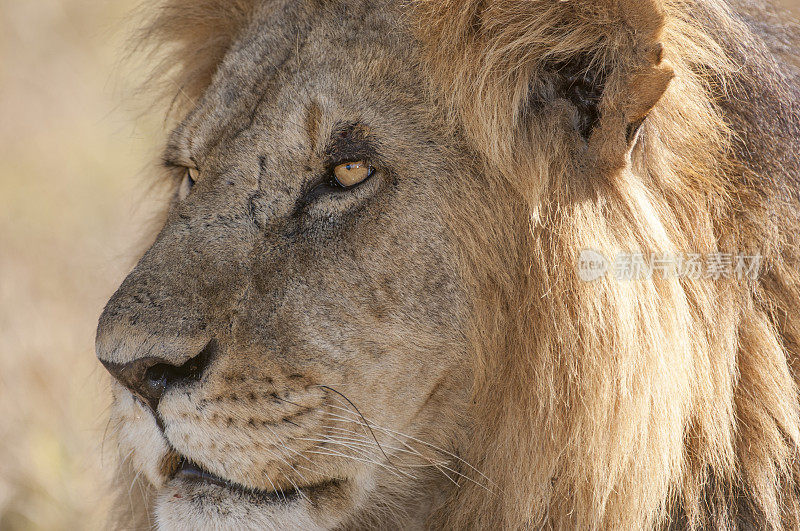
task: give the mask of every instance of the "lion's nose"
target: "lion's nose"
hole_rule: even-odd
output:
[[[117,363],[101,360],[105,368],[110,372],[113,377],[143,401],[155,412],[164,393],[171,387],[182,384],[187,384],[200,379],[211,360],[216,350],[216,341],[211,340],[201,352],[181,365],[175,365],[164,359],[155,357],[142,358],[126,363]]]

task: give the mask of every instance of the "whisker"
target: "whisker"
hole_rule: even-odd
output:
[[[430,457],[426,456],[415,449],[411,447],[403,448],[386,445],[384,443],[384,448],[398,452],[400,452],[418,456],[428,461],[431,466],[437,466],[433,462]],[[326,435],[327,438],[349,442],[363,446],[369,447],[373,446],[372,442],[368,440],[349,438],[351,437],[336,436]],[[404,464],[404,466],[409,466],[411,465]]]
[[[372,436],[372,437],[386,460],[391,464],[392,463],[388,456],[383,449],[368,422],[358,408],[345,395],[335,389],[328,386],[321,385],[320,388],[326,389],[338,395],[348,403],[363,421]]]
[[[358,452],[362,455],[370,455],[365,452],[346,443],[328,439],[304,439],[306,440],[332,444],[338,445],[350,449],[354,450]],[[401,462],[398,466],[405,468],[438,468],[437,464],[433,463],[423,464],[414,464]],[[370,445],[370,449],[374,447],[374,445]]]
[[[458,484],[445,470],[469,480],[471,479],[459,472],[447,466],[447,461],[435,463],[430,457],[423,454],[403,441],[389,433],[389,436],[405,446],[407,448],[398,448],[389,446],[385,446],[388,448],[418,456],[428,462],[428,464],[422,464],[414,465],[406,463],[401,463],[401,466],[415,468],[420,468],[431,467],[435,468],[451,482],[458,487]],[[340,429],[333,427],[329,427],[329,429]],[[352,433],[351,431],[342,429],[344,431]]]
[[[497,488],[497,485],[475,467],[460,457],[452,453],[437,446],[409,435],[386,428],[379,425],[373,424],[374,428],[408,447],[410,446],[404,441],[400,441],[396,436],[400,436],[412,441],[419,443],[453,458],[462,463],[474,471],[493,486]],[[480,486],[490,492],[495,492],[485,485],[466,475],[442,464],[441,466],[452,473],[457,475]],[[358,419],[350,418],[328,412],[327,414],[333,418],[348,422],[354,422],[358,423]],[[331,407],[353,414],[349,410],[333,405]],[[447,476],[452,482],[453,480]]]
[[[358,441],[351,439],[344,439],[327,436],[323,436],[323,438],[303,438],[299,440],[313,442],[334,444],[348,448],[367,456],[374,457],[373,453],[366,450],[370,450],[375,449],[375,445],[370,441]],[[412,466],[410,465],[402,464],[402,466]]]
[[[379,429],[387,433],[401,436],[435,450],[455,459],[465,465],[478,474],[487,481],[497,487],[491,480],[479,470],[468,462],[455,454],[433,444],[416,438],[412,436],[383,427],[379,427]]]
[[[404,437],[429,447],[456,459],[480,475],[485,479],[491,483],[491,480],[471,464],[460,457],[448,451],[430,443],[418,439],[412,436],[377,425],[375,425],[376,428],[386,433],[390,433]],[[346,412],[351,413],[349,410],[336,406],[331,406]],[[339,417],[343,420],[353,421],[352,419],[348,419],[344,417]]]
[[[105,468],[105,444],[107,439],[109,428],[111,424],[112,420],[112,416],[109,416],[106,423],[101,441],[100,457],[101,465],[100,463],[101,468]],[[119,427],[119,423],[116,424],[115,429]]]
[[[338,457],[371,464],[384,468],[396,475],[400,476],[400,475],[408,477],[412,479],[416,479],[416,477],[406,472],[396,469],[396,467],[391,467],[378,461],[358,457],[345,454],[332,449],[326,449],[329,451],[309,450],[305,452],[316,454]]]
[[[396,440],[408,448],[412,452],[426,460],[452,483],[457,486],[459,485],[445,470],[449,471],[457,476],[463,477],[467,480],[472,482],[480,486],[488,491],[491,491],[486,486],[481,484],[469,477],[443,464],[435,464],[432,460],[392,434],[386,429],[376,425],[376,429],[385,433],[390,437]],[[356,419],[352,419],[328,412],[325,412],[328,416],[345,421],[352,422],[360,422]],[[356,433],[349,430],[345,430],[356,435]],[[343,409],[336,406],[331,406],[339,409]],[[349,410],[344,410],[349,413]]]
[[[285,494],[277,488],[271,479],[269,475],[265,471],[264,475],[271,486],[274,492],[281,492],[284,501],[286,501]]]
[[[409,441],[417,443],[456,460],[476,473],[494,487],[498,486],[474,466],[456,454],[430,443],[401,432],[370,423],[350,399],[340,392],[328,386],[321,385],[317,387],[331,392],[330,397],[344,407],[329,402],[329,407],[344,412],[347,416],[328,411],[323,413],[332,419],[344,422],[352,422],[358,424],[371,439],[365,439],[357,432],[334,426],[325,426],[326,429],[335,430],[353,435],[358,439],[341,438],[337,440],[326,434],[324,439],[303,438],[308,442],[337,444],[361,455],[368,455],[365,450],[373,441],[387,462],[397,472],[407,476],[389,456],[378,439],[375,429],[399,443],[406,448],[386,447],[392,451],[415,455],[428,462],[427,465],[411,465],[405,462],[401,465],[407,468],[434,467],[454,484],[459,485],[447,472],[471,482],[494,494],[494,490],[447,465],[447,461],[437,462],[410,445]],[[389,469],[389,467],[373,459],[365,459],[344,454],[329,448],[330,454],[309,449],[305,452],[337,456],[370,463]],[[300,405],[276,395],[278,400],[300,407]],[[302,454],[282,444],[285,449]]]
[[[281,461],[294,471],[302,480],[305,483],[309,483],[307,479],[287,460],[280,456],[267,450],[268,453]],[[309,501],[305,495],[289,475],[283,474],[293,486],[299,495],[307,501]],[[290,450],[288,446],[277,436],[270,426],[266,425],[267,428],[283,449]]]
[[[366,459],[374,459],[373,454],[369,452],[363,447],[360,448],[351,444],[341,442],[328,439],[321,439],[307,438],[302,440],[317,442],[315,443],[321,443],[316,447],[322,450],[330,449],[328,446],[321,446],[324,445],[337,445],[352,451],[358,455]]]

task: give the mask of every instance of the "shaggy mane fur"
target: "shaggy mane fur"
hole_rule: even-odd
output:
[[[463,456],[503,489],[498,497],[465,482],[436,517],[445,528],[513,529],[544,526],[557,528],[748,527],[798,528],[800,524],[798,448],[800,428],[796,370],[800,351],[800,248],[798,241],[797,85],[792,72],[775,61],[779,39],[763,35],[757,22],[717,0],[497,0],[420,0],[412,4],[432,83],[447,103],[453,120],[482,158],[486,174],[513,191],[515,204],[488,210],[519,215],[503,236],[509,247],[497,253],[497,234],[488,234],[478,219],[462,219],[466,270],[476,294],[472,339],[476,349],[474,400],[477,429]],[[258,0],[167,0],[145,33],[168,55],[160,70],[189,102],[200,97]],[[768,267],[758,281],[734,278],[652,278],[624,283],[609,277],[589,283],[580,281],[575,268],[580,250],[589,248],[613,258],[618,252],[762,254]],[[564,65],[579,65],[580,72],[597,72],[605,79],[599,121],[585,142],[568,126],[577,118],[552,89]],[[629,126],[644,120],[636,142],[631,142]],[[759,66],[741,62],[752,56]]]
[[[735,155],[737,115],[725,113],[724,101],[736,95],[735,59],[714,32],[750,44],[754,53],[765,45],[721,3],[600,1],[596,2],[432,2],[420,2],[420,34],[428,49],[430,69],[475,148],[485,156],[487,170],[512,183],[527,206],[531,224],[525,243],[507,257],[475,256],[476,284],[487,302],[476,308],[475,345],[479,345],[475,395],[481,431],[469,456],[505,491],[500,500],[487,498],[467,485],[457,493],[446,523],[456,527],[514,528],[546,524],[558,528],[638,528],[674,525],[735,527],[758,525],[797,527],[797,482],[798,409],[796,379],[791,368],[797,358],[798,286],[796,229],[797,205],[780,198],[783,176],[756,174],[750,160]],[[772,267],[765,281],[652,279],[624,284],[610,279],[586,284],[568,264],[576,264],[578,251],[589,247],[611,257],[620,252],[762,254]],[[552,66],[578,60],[607,72],[601,122],[584,147],[562,125],[568,118],[556,97],[539,111],[530,111],[529,95],[551,75]],[[676,76],[657,104],[637,80],[671,64]],[[622,126],[648,113],[641,139],[626,161]],[[785,80],[760,72],[777,89],[771,103],[792,98]],[[637,97],[646,98],[637,114],[625,114],[624,106]],[[777,212],[785,213],[796,224],[779,227]],[[661,41],[664,58],[646,59]],[[490,249],[489,242],[473,242],[472,249]],[[782,169],[796,174],[796,160]],[[502,264],[519,263],[519,269],[510,271]]]
[[[145,85],[149,88],[155,86],[157,91],[170,102],[170,110],[179,115],[193,106],[210,84],[218,66],[252,16],[256,8],[261,2],[257,0],[168,0],[162,2],[151,12],[144,12],[145,21],[134,42],[149,47],[156,65]]]

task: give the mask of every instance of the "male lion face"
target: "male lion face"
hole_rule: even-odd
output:
[[[373,525],[392,516],[404,522],[433,510],[455,475],[453,439],[463,425],[469,391],[465,331],[466,298],[458,270],[457,251],[445,211],[459,176],[454,174],[453,140],[437,119],[420,80],[415,52],[392,10],[349,1],[347,7],[267,7],[224,59],[210,88],[170,138],[164,159],[183,179],[155,242],[108,303],[98,327],[97,353],[115,378],[113,415],[123,455],[155,490],[155,519],[161,527],[311,528]]]

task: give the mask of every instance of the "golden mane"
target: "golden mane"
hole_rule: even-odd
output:
[[[518,214],[503,234],[486,230],[487,223],[460,213],[469,278],[476,293],[472,339],[475,349],[474,417],[478,426],[464,457],[502,489],[502,496],[492,496],[473,484],[463,483],[437,517],[446,528],[514,529],[546,525],[557,528],[646,528],[677,524],[731,528],[762,520],[775,528],[800,526],[798,447],[800,440],[800,409],[793,367],[800,354],[800,273],[794,264],[800,253],[779,216],[783,199],[735,152],[739,134],[718,103],[735,85],[736,66],[725,47],[705,25],[710,19],[720,31],[758,41],[718,0],[702,2],[707,15],[695,17],[697,4],[687,0],[528,0],[418,0],[411,3],[433,85],[448,104],[453,122],[482,157],[483,171],[510,190],[509,205],[485,205],[486,212]],[[158,73],[170,79],[170,90],[195,102],[210,82],[219,63],[259,5],[259,0],[166,0],[143,34],[165,56]],[[760,254],[771,267],[758,281],[734,278],[649,278],[625,283],[607,277],[584,283],[575,270],[580,250],[590,248],[611,257],[619,252]],[[576,142],[569,109],[557,97],[531,103],[531,93],[545,93],[561,65],[573,63],[606,76],[601,117],[587,142]],[[625,126],[646,119],[630,151]],[[497,238],[510,242],[497,254]]]
[[[764,521],[775,527],[797,528],[797,452],[800,433],[797,387],[790,366],[797,358],[798,317],[784,310],[799,307],[798,272],[785,264],[796,256],[796,245],[778,243],[773,190],[733,155],[734,134],[717,103],[735,69],[722,45],[691,14],[698,4],[684,1],[430,1],[417,2],[420,38],[426,46],[429,71],[475,149],[485,157],[486,171],[511,185],[525,205],[530,224],[518,247],[507,256],[491,255],[490,236],[473,224],[471,268],[476,291],[485,298],[475,309],[476,381],[474,400],[479,429],[467,458],[504,489],[501,498],[488,497],[471,485],[463,485],[442,515],[448,527],[509,528],[546,525],[558,528],[647,528],[678,524],[730,528]],[[582,249],[593,249],[612,257],[620,251],[652,253],[759,253],[774,266],[762,284],[735,279],[651,279],[622,283],[609,277],[589,283],[581,281],[574,266]],[[607,77],[600,122],[584,147],[563,124],[570,117],[556,98],[531,112],[529,96],[554,67],[576,61],[603,70]],[[642,109],[647,117],[639,142],[629,155],[622,146],[625,105]],[[718,2],[707,2],[713,22],[744,40],[757,39]],[[655,78],[656,92],[670,64],[676,75],[657,103],[641,79]]]

